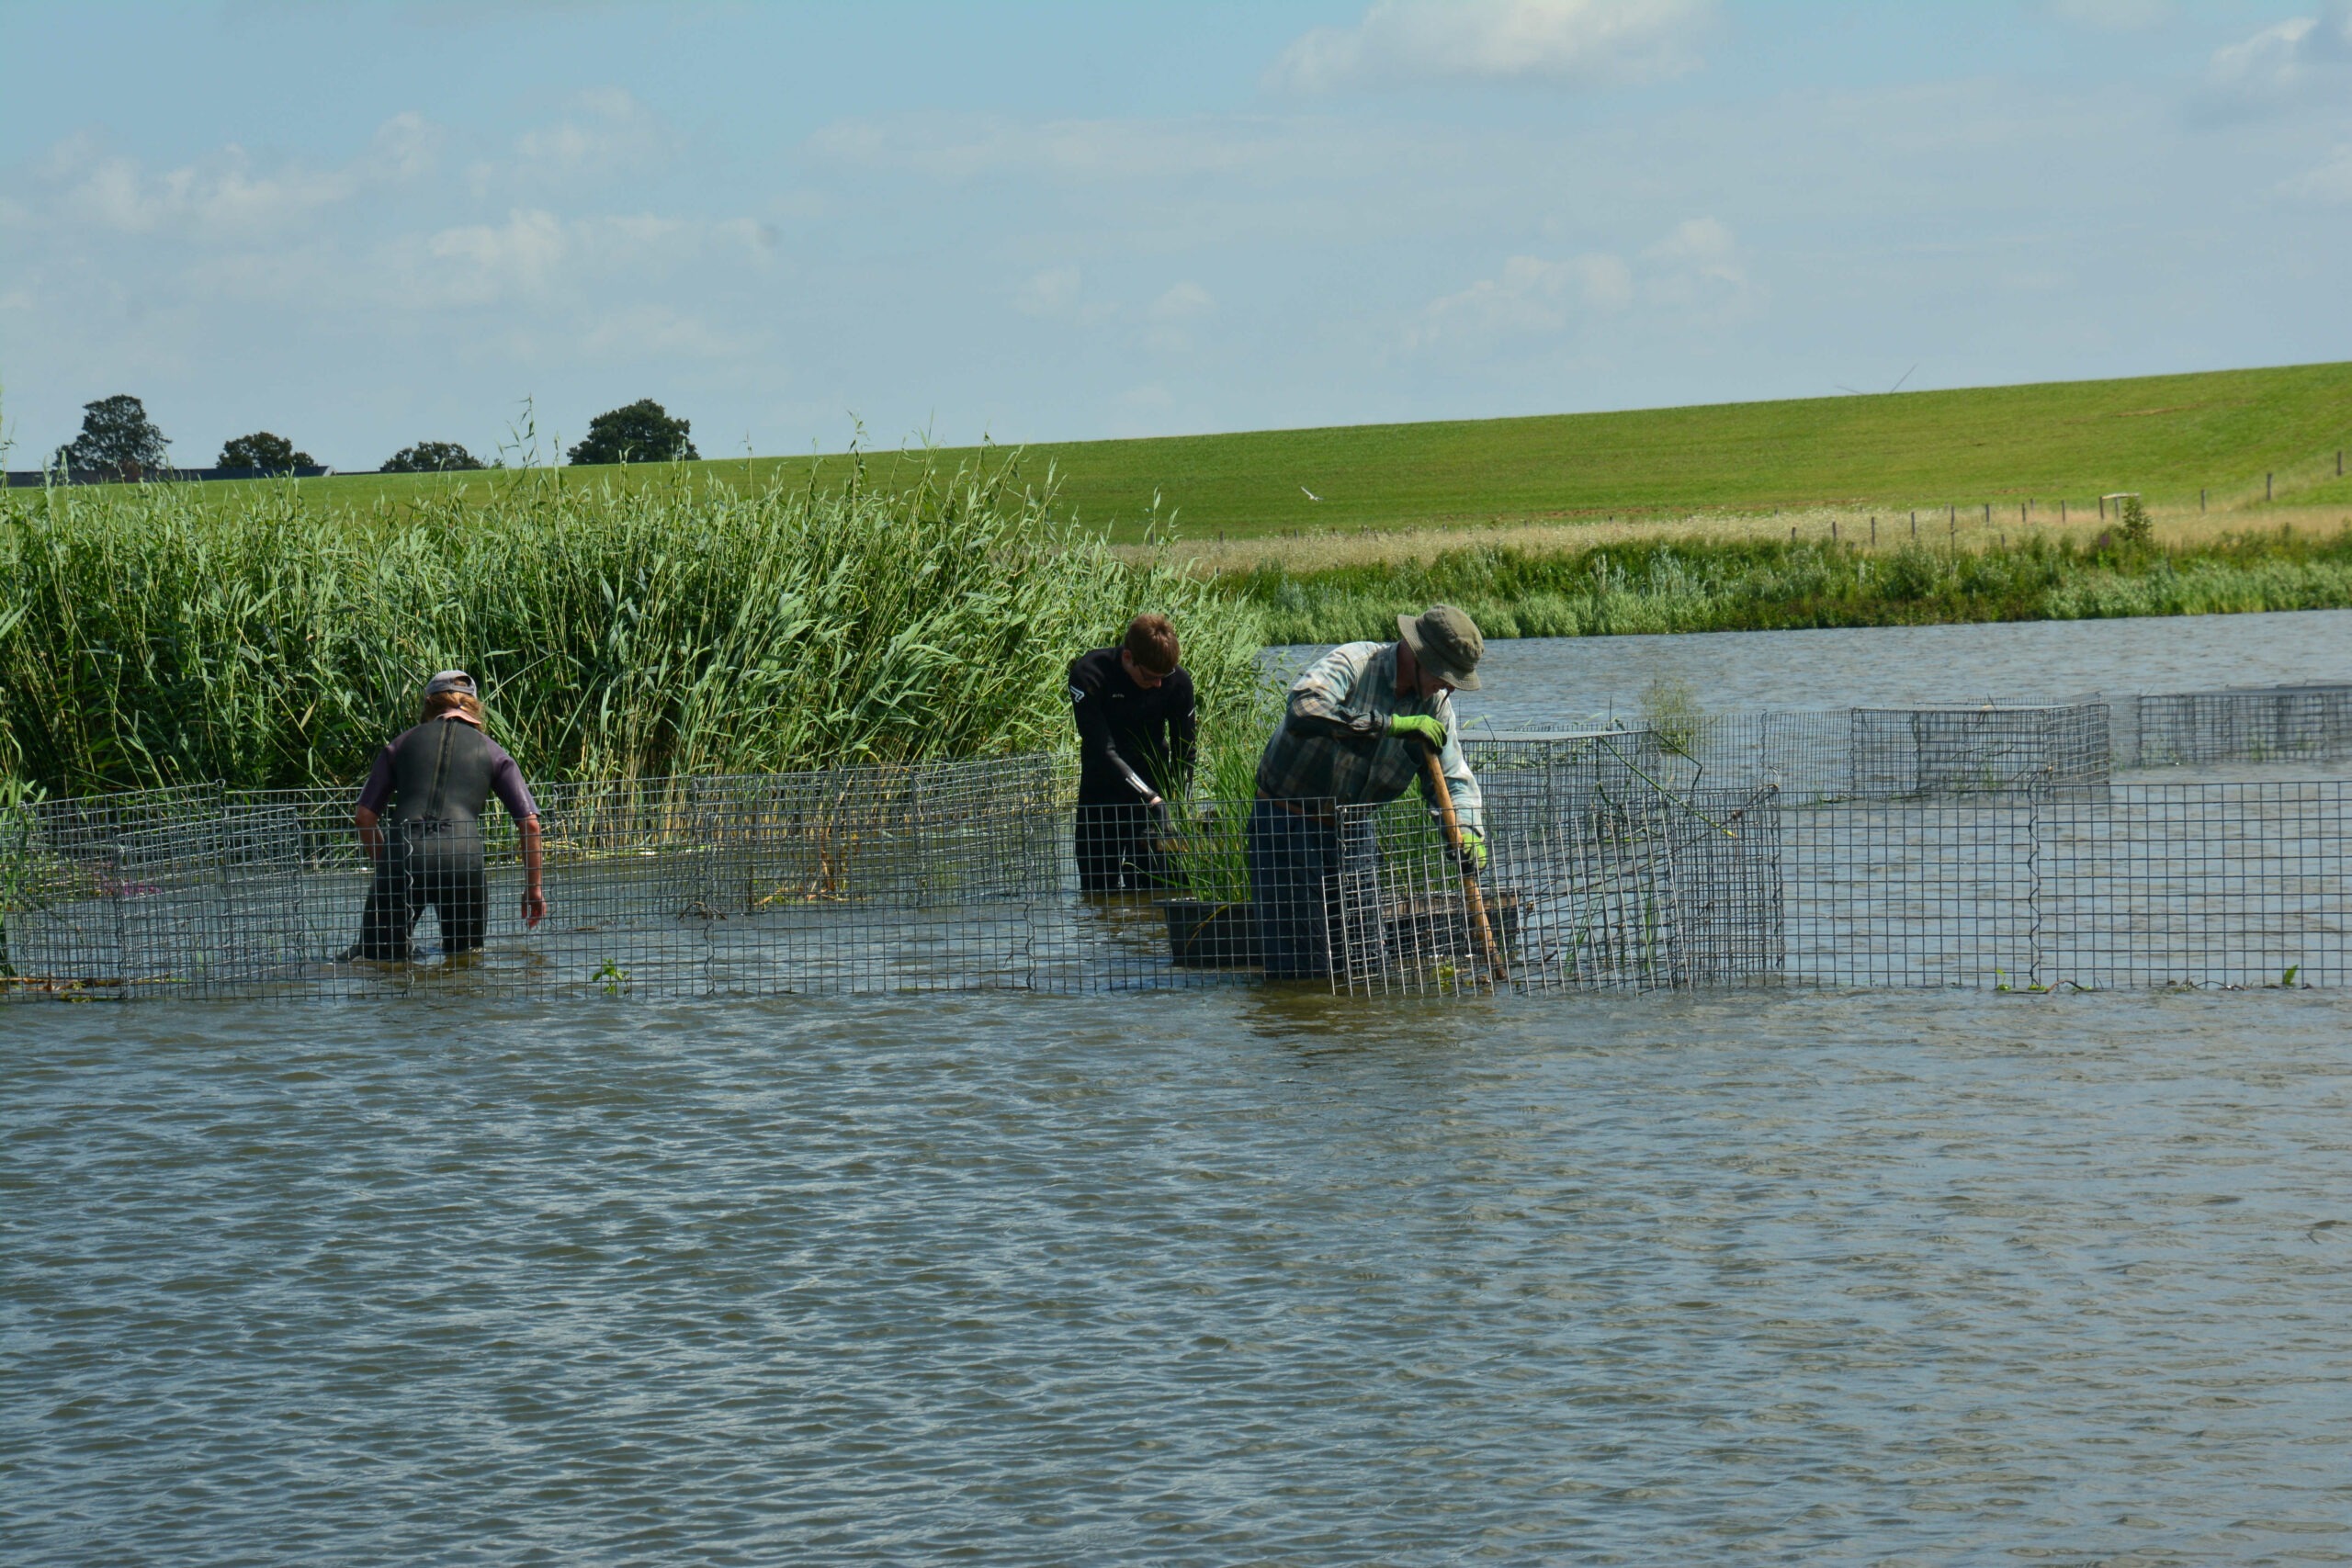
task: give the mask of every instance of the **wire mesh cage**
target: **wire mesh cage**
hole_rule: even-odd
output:
[[[2119,734],[2118,753],[2133,768],[2151,768],[2288,761],[2338,762],[2352,755],[2352,683],[2302,683],[2180,694],[2147,694],[2114,699]]]
[[[1679,727],[1471,738],[1464,748],[1483,785],[1484,834],[1457,847],[1418,794],[1381,805],[1216,800],[1187,813],[1077,806],[1066,765],[1050,757],[552,785],[539,795],[548,919],[529,924],[522,840],[502,814],[458,831],[392,821],[368,850],[340,793],[175,788],[40,803],[0,811],[0,989],[13,996],[210,998],[629,992],[643,995],[840,994],[1004,987],[1075,993],[1292,981],[1351,994],[1432,996],[1768,984],[1992,987],[2346,984],[2345,783],[2117,780],[2111,762],[2127,755],[2241,761],[2328,755],[2350,687],[2301,687],[2053,704],[1732,714]]]

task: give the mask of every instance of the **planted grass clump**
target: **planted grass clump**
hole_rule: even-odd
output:
[[[1067,749],[1069,730],[1061,667],[1075,652],[1114,640],[1128,615],[1148,606],[1177,620],[1208,718],[1251,703],[1258,682],[1254,617],[1161,560],[1128,563],[1058,520],[1050,500],[1001,463],[875,489],[776,485],[752,495],[693,481],[586,487],[547,473],[441,486],[394,512],[320,513],[291,484],[254,488],[234,507],[199,501],[187,486],[88,487],[8,496],[0,512],[0,772],[60,794],[207,780],[259,788],[353,784],[386,738],[412,721],[422,675],[464,666],[484,682],[495,732],[535,778],[580,779],[784,770]]]
[[[2352,607],[2352,525],[2328,535],[2283,529],[2231,536],[2194,546],[2168,547],[2124,532],[2083,543],[2030,534],[2018,541],[1955,550],[1910,544],[1883,553],[1836,543],[1671,539],[1551,552],[1470,547],[1420,560],[1374,561],[1297,572],[1272,562],[1213,580],[1262,614],[1266,633],[1274,642],[1314,643],[1393,636],[1395,615],[1442,599],[1467,608],[1489,637],[1572,636],[1911,625]]]

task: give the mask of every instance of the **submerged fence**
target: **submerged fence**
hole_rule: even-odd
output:
[[[1077,992],[1255,983],[1311,948],[1313,983],[1354,995],[1789,984],[2023,988],[2346,984],[2347,781],[2119,781],[2118,766],[2339,761],[2352,746],[2352,687],[2301,687],[2060,704],[1727,716],[1679,728],[1468,740],[1486,798],[1487,865],[1464,867],[1416,797],[1373,807],[1213,802],[1174,819],[1131,824],[1122,892],[1081,895],[1064,773],[1050,758],[549,787],[541,793],[548,919],[526,931],[515,835],[502,817],[454,849],[400,838],[373,863],[358,849],[344,794],[181,788],[42,804],[0,817],[0,987],[17,997],[225,997],[599,992],[682,996],[1004,988]],[[421,909],[422,963],[360,937],[370,897]]]

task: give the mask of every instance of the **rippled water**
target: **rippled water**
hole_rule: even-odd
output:
[[[0,1008],[0,1562],[2136,1562],[2352,1561],[2352,1000],[2325,994],[1736,994],[1389,1006],[1263,990],[1074,1000],[1011,996],[813,1004],[456,1004]],[[1712,705],[1884,701],[2346,675],[2352,615],[1495,645],[1490,710],[1507,724],[1630,702],[1655,673],[1681,674]]]
[[[1483,690],[1462,698],[1464,716],[1506,730],[1555,728],[1566,716],[1637,713],[1645,688],[1658,678],[1686,683],[1708,709],[1871,705],[1984,700],[2037,701],[2102,690],[2113,693],[2195,691],[2227,685],[2352,680],[2352,610],[2257,615],[1668,636],[1501,640],[1487,645]],[[1303,664],[1314,648],[1270,649],[1270,664],[1285,672]]]
[[[831,1005],[8,1010],[0,1021],[0,1558],[11,1562],[2281,1562],[2352,1555],[2352,1060],[2346,1004],[2312,993],[2017,998],[1752,994],[1388,1010],[1274,992],[1107,1001],[1006,998]]]

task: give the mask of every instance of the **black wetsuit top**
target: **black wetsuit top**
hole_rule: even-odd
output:
[[[1092,650],[1073,660],[1069,671],[1069,687],[1080,743],[1081,768],[1078,800],[1080,805],[1135,805],[1144,800],[1127,776],[1129,769],[1161,795],[1181,795],[1193,770],[1196,749],[1195,698],[1190,674],[1179,665],[1154,689],[1144,691],[1126,674],[1117,648]]]
[[[389,743],[378,756],[357,803],[360,807],[383,816],[387,801],[398,801],[390,815],[392,821],[476,822],[493,791],[517,823],[537,814],[536,804],[512,756],[474,725],[456,717],[436,717],[413,727]]]

